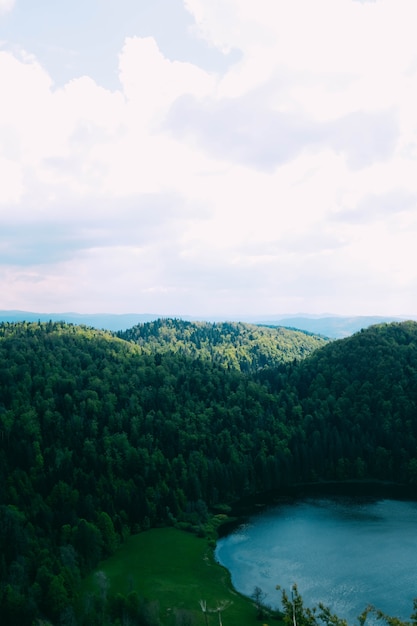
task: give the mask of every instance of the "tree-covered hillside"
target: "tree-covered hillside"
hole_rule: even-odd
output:
[[[198,529],[207,519],[207,506],[237,498],[241,493],[263,489],[262,479],[255,474],[254,463],[260,441],[274,437],[278,446],[282,435],[271,435],[267,422],[275,419],[276,399],[264,387],[235,369],[229,369],[205,359],[193,359],[183,354],[146,354],[146,349],[96,330],[56,323],[24,323],[0,325],[0,579],[1,624],[30,624],[34,615],[44,614],[56,620],[73,598],[79,578],[115,549],[127,534],[159,524],[175,524]]]
[[[0,324],[0,624],[31,625],[34,617],[45,616],[60,624],[73,608],[79,579],[104,557],[112,553],[128,534],[159,525],[169,524],[203,533],[209,509],[257,492],[283,488],[298,481],[353,479],[383,479],[417,485],[417,323],[407,323],[374,327],[345,340],[331,342],[304,359],[263,367],[254,341],[249,371],[241,371],[237,355],[242,345],[246,363],[249,327],[222,328],[228,335],[217,340],[227,358],[221,358],[201,340],[202,357],[195,335],[191,341],[176,324],[159,324],[173,334],[164,342],[142,338],[139,344],[96,330],[56,323]],[[91,617],[77,615],[77,624],[91,624]],[[183,347],[175,351],[170,347],[174,340]]]
[[[165,352],[179,353],[194,358],[201,358],[246,372],[253,372],[266,366],[272,367],[278,364],[304,358],[328,342],[324,338],[307,332],[235,322],[212,323],[204,322],[191,322],[175,319],[160,319],[155,321],[138,325],[128,331],[117,333],[120,338],[137,343],[146,353]]]
[[[413,321],[376,325],[360,332],[346,339],[333,342],[301,364],[293,373],[291,380],[296,389],[302,417],[302,430],[311,447],[311,453],[316,460],[323,459],[313,470],[320,476],[329,471],[339,479],[373,476],[383,479],[417,484],[417,323]]]

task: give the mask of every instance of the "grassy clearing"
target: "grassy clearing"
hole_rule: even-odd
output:
[[[239,626],[259,626],[256,616],[256,610],[251,600],[237,593],[232,587],[228,571],[214,561],[212,549],[206,539],[172,528],[150,530],[129,538],[123,546],[113,556],[101,563],[98,569],[105,573],[110,583],[110,593],[119,593],[126,594],[133,590],[137,591],[140,596],[148,600],[158,600],[161,620],[165,624],[175,624],[174,616],[177,610],[192,611],[196,626],[207,626],[199,604],[199,600],[205,600],[209,608],[214,608],[222,602],[231,602],[221,615],[223,626],[239,624]],[[85,581],[84,591],[95,591],[94,573]],[[219,622],[219,614],[208,614],[208,626],[217,626]]]

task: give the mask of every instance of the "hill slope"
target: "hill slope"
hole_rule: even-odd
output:
[[[252,469],[258,443],[263,438],[271,439],[265,430],[267,415],[273,420],[275,399],[261,385],[233,368],[227,369],[206,359],[192,359],[182,354],[146,354],[144,348],[94,329],[51,323],[3,324],[0,328],[0,528],[0,620],[2,624],[31,624],[34,616],[45,614],[57,623],[63,610],[72,605],[79,578],[115,549],[125,535],[163,523],[199,529],[207,521],[207,506],[233,499],[243,492],[260,489]],[[252,431],[260,431],[257,442],[244,434]]]
[[[252,372],[266,366],[271,367],[283,363],[303,359],[315,350],[324,346],[328,340],[310,333],[282,328],[272,328],[250,324],[233,322],[210,323],[206,322],[192,322],[175,319],[162,319],[142,324],[117,335],[121,338],[137,343],[147,353],[160,353],[173,352],[196,358],[201,358],[246,372]]]
[[[309,454],[318,460],[322,459],[314,469],[316,475],[334,474],[337,479],[372,477],[388,480],[417,482],[417,322],[409,322],[375,325],[346,339],[333,342],[314,354],[300,365],[292,374],[291,381],[295,388],[302,417],[300,424],[306,440],[311,448]]]

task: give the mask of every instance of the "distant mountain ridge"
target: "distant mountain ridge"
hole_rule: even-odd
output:
[[[123,314],[100,313],[94,314],[89,314],[73,312],[53,313],[43,313],[15,310],[0,310],[0,322],[18,322],[25,321],[29,322],[38,321],[44,322],[51,321],[56,322],[62,321],[73,324],[90,326],[94,328],[112,331],[125,331],[139,324],[170,318],[179,319],[186,321],[229,322],[243,322],[266,326],[282,326],[287,328],[301,330],[335,339],[347,337],[358,331],[373,325],[381,323],[400,322],[408,319],[417,320],[417,316],[392,317],[388,316],[363,316],[315,315],[291,315],[257,316],[239,315],[230,317],[203,316],[163,315],[154,313],[144,314],[129,313]]]
[[[287,328],[294,328],[311,332],[335,339],[341,339],[349,336],[361,330],[377,324],[406,321],[408,319],[414,319],[416,318],[373,316],[338,316],[312,317],[296,316],[294,317],[284,317],[270,321],[266,320],[262,322],[262,324],[274,326],[283,326]]]
[[[2,310],[0,313],[0,322],[35,322],[39,321],[44,322],[64,322],[79,325],[84,325],[99,329],[103,329],[111,331],[117,331],[126,330],[138,324],[156,320],[162,316],[155,314],[108,314],[104,313],[90,314],[72,312],[54,313],[46,313],[30,312],[18,310]]]

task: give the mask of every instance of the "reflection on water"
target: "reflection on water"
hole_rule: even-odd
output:
[[[249,523],[236,529],[232,534],[219,540],[216,550],[217,560],[230,570],[235,589],[249,596],[257,585],[267,594],[266,603],[276,607],[280,607],[280,595],[276,588],[276,584],[288,590],[296,583],[306,605],[311,607],[321,601],[339,616],[353,623],[369,603],[391,615],[408,620],[413,610],[413,600],[417,595],[417,503],[392,500],[373,500],[333,499],[312,499],[272,507],[251,518]]]

